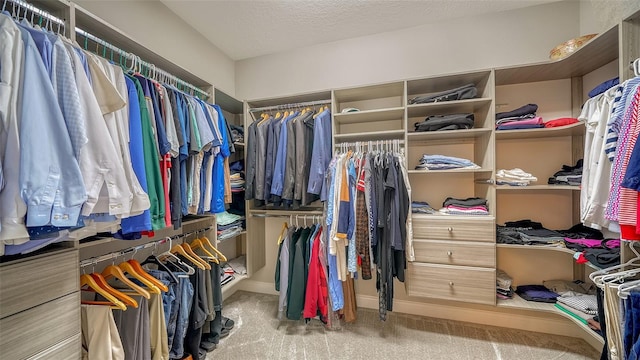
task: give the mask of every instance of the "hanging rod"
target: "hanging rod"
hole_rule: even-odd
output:
[[[205,232],[211,229],[211,226],[206,228],[200,229],[186,233],[160,239],[153,241],[140,245],[128,248],[119,251],[113,252],[99,256],[86,259],[80,262],[80,266],[81,268],[117,258],[125,255],[129,253],[153,247],[172,241],[176,240],[183,239],[191,235],[196,234],[201,232]]]
[[[393,140],[376,140],[368,141],[350,142],[346,142],[334,143],[334,148],[355,147],[378,148],[386,146],[404,145],[404,140],[397,139]]]
[[[91,34],[86,31],[76,27],[76,33],[104,47],[117,52],[133,62],[132,66],[136,66],[145,67],[152,74],[151,77],[158,81],[169,83],[173,83],[173,85],[179,84],[188,88],[206,97],[210,97],[209,93],[177,77],[162,69],[158,68],[155,64],[144,61],[139,56],[121,49],[107,42],[96,36]]]
[[[291,108],[311,106],[319,105],[323,105],[330,104],[332,100],[324,100],[314,101],[295,103],[276,105],[249,109],[250,112],[270,111],[273,110],[283,110]]]
[[[59,18],[51,14],[46,11],[40,9],[33,5],[23,1],[19,0],[4,0],[2,8],[0,12],[7,10],[6,7],[7,3],[11,3],[25,9],[25,19],[26,17],[26,10],[32,11],[31,21],[36,13],[37,15],[64,27],[66,25],[65,20]]]

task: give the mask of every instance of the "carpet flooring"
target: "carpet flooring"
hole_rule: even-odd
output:
[[[365,359],[369,360],[380,359],[452,359],[456,360],[475,359],[517,360],[586,359],[599,359],[599,353],[581,339],[501,328],[390,312],[386,322],[379,322],[377,310],[358,308],[358,320],[352,324],[343,324],[339,330],[326,330],[323,324],[316,319],[305,325],[303,321],[276,320],[278,296],[238,291],[224,302],[223,314],[237,322],[228,337],[221,340],[216,349],[208,354],[207,360],[216,359],[319,359]]]

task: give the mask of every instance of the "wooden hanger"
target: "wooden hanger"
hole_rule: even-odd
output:
[[[110,293],[106,290],[99,286],[94,279],[94,278],[86,274],[82,274],[80,277],[80,288],[86,287],[87,289],[95,292],[103,296],[109,302],[87,301],[80,301],[84,304],[103,305],[109,305],[115,308],[122,310],[126,310],[127,308],[125,304]]]
[[[209,247],[212,252],[217,255],[218,259],[223,262],[227,262],[228,260],[224,254],[217,249],[206,236],[202,236],[201,239],[204,244]]]
[[[193,251],[193,250],[189,245],[188,243],[182,243],[181,245],[185,251],[187,253],[197,261],[198,261],[204,266],[206,270],[210,270],[212,268],[211,267],[208,262],[203,259]]]
[[[181,245],[177,244],[178,245],[173,246],[170,251],[173,254],[177,254],[181,255],[191,262],[197,267],[203,270],[207,269],[206,268],[202,263],[197,260],[187,253],[183,247]]]
[[[108,284],[105,278],[101,274],[97,273],[93,273],[89,275],[96,281],[99,286],[107,291],[123,302],[126,306],[131,306],[137,309],[138,305],[137,301],[126,294]]]
[[[102,275],[105,280],[113,277],[125,284],[139,294],[147,299],[150,299],[150,293],[144,289],[127,278],[122,269],[114,265],[109,265],[103,270]]]
[[[129,274],[137,279],[141,282],[148,288],[150,293],[160,294],[161,292],[159,288],[153,283],[137,272],[129,262],[125,261],[118,265],[124,272]]]
[[[216,257],[210,252],[207,249],[201,238],[197,238],[192,242],[190,244],[190,248],[191,246],[192,250],[201,249],[204,253],[208,260],[216,263],[219,264],[219,263]]]
[[[286,230],[288,229],[288,224],[285,222],[284,221],[282,229],[278,238],[278,245],[280,245],[284,239],[285,237]]]
[[[144,269],[138,261],[134,259],[131,259],[127,261],[132,266],[134,270],[145,278],[152,283],[163,292],[167,292],[169,290],[167,286],[162,283],[161,281],[149,274]]]

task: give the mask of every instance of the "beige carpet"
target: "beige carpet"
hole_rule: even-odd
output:
[[[395,313],[390,313],[386,322],[379,322],[377,310],[359,309],[357,323],[343,325],[341,330],[325,330],[324,325],[315,319],[310,323],[277,320],[277,296],[242,292],[237,292],[224,303],[223,314],[235,320],[236,324],[229,336],[221,340],[218,348],[209,354],[207,359],[349,359],[386,359],[397,360],[420,359],[500,359],[504,360],[599,359],[599,353],[581,339],[529,332]]]

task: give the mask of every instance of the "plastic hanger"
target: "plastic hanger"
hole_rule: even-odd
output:
[[[163,271],[167,273],[171,278],[172,282],[177,283],[179,282],[179,280],[173,272],[163,263],[159,260],[157,256],[155,256],[155,247],[154,250],[151,255],[146,258],[141,264],[141,265],[150,264],[154,264],[158,266],[158,269]]]
[[[182,243],[181,245],[187,254],[188,254],[197,261],[201,263],[205,268],[205,269],[210,271],[211,267],[208,262],[203,259],[193,251],[193,250],[188,243]]]
[[[129,262],[125,261],[118,265],[124,272],[129,274],[134,277],[141,282],[148,288],[150,293],[160,294],[161,293],[160,289],[142,275],[137,272]]]
[[[80,277],[80,288],[86,287],[89,290],[91,290],[103,296],[109,302],[87,301],[82,301],[80,302],[86,304],[105,305],[109,305],[118,309],[123,310],[127,309],[126,305],[106,290],[99,286],[94,279],[94,278],[86,274],[82,274]]]
[[[164,292],[166,292],[169,290],[167,286],[161,282],[161,281],[147,273],[146,271],[137,260],[133,259],[131,259],[127,261],[133,268],[136,272],[145,278],[159,289]]]
[[[205,270],[206,268],[204,265],[187,253],[183,247],[178,244],[174,246],[170,249],[170,253],[182,255],[184,257],[197,267],[202,270]]]
[[[634,281],[626,282],[622,284],[619,285],[618,290],[618,295],[621,299],[625,299],[627,298],[629,294],[633,289],[640,288],[640,280],[636,280]]]
[[[635,243],[632,243],[629,247],[636,256],[623,264],[617,265],[603,269],[595,271],[589,275],[590,280],[594,282],[597,286],[602,286],[601,278],[606,275],[612,273],[614,270],[623,269],[629,266],[640,265],[640,254],[635,248]]]
[[[113,277],[117,279],[129,287],[137,293],[147,299],[150,299],[150,295],[148,291],[144,289],[127,278],[122,269],[114,265],[109,265],[103,270],[102,275],[105,280]]]
[[[137,309],[138,305],[137,301],[126,294],[108,284],[105,278],[101,274],[97,273],[93,273],[89,275],[96,281],[99,286],[107,291],[123,302],[126,306],[131,306]]]

